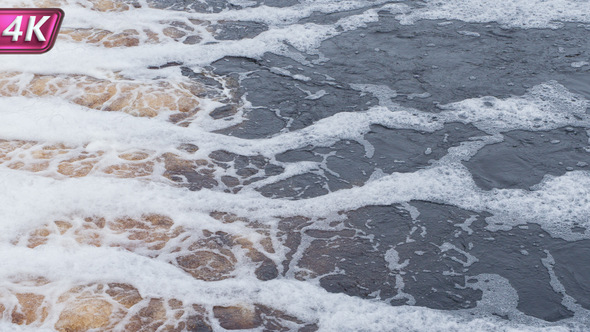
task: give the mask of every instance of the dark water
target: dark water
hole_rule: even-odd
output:
[[[324,41],[319,49],[321,56],[294,51],[300,59],[268,53],[260,58],[226,57],[212,64],[208,70],[234,79],[237,93],[233,105],[221,107],[209,115],[216,119],[232,118],[239,107],[240,98],[245,97],[253,106],[246,110],[246,121],[219,133],[248,139],[267,138],[280,133],[299,130],[341,112],[363,112],[376,105],[414,108],[424,112],[439,113],[443,104],[485,96],[504,98],[523,95],[533,86],[553,80],[588,99],[590,94],[589,66],[574,68],[570,63],[587,59],[590,54],[589,30],[572,22],[559,29],[528,29],[506,28],[494,23],[485,24],[432,20],[419,21],[413,25],[402,25],[388,12],[380,12],[379,21]],[[345,221],[332,222],[337,230],[320,227],[305,217],[284,219],[281,223],[281,240],[289,250],[280,275],[270,266],[267,278],[284,277],[318,281],[325,290],[366,298],[376,298],[394,305],[408,304],[446,310],[466,309],[475,312],[485,292],[502,292],[490,285],[506,281],[515,292],[484,308],[485,314],[515,320],[522,314],[553,322],[572,317],[575,313],[566,304],[572,298],[576,304],[590,311],[590,240],[569,241],[554,237],[535,223],[526,223],[510,229],[491,231],[486,221],[489,213],[471,211],[435,202],[411,201],[408,205],[368,206],[352,211],[341,211]],[[470,124],[448,122],[442,129],[429,132],[373,125],[363,138],[375,149],[369,157],[364,145],[356,141],[340,140],[329,146],[308,146],[276,155],[272,160],[259,156],[245,156],[218,151],[209,156],[221,167],[235,169],[238,176],[223,176],[219,182],[206,183],[196,176],[188,179],[196,190],[205,187],[238,192],[242,187],[284,172],[288,165],[303,161],[321,164],[319,169],[258,187],[257,191],[266,197],[299,200],[364,185],[377,170],[385,174],[414,172],[426,168],[447,154],[450,148],[489,135]],[[590,162],[587,128],[565,127],[546,131],[513,130],[503,133],[503,141],[482,147],[471,159],[463,161],[479,189],[530,189],[548,175],[559,176],[571,171],[588,171]],[[252,22],[226,22],[219,25],[219,40],[251,38],[268,29],[265,24]],[[208,7],[195,3],[164,1],[160,5],[180,10],[213,11],[231,9],[232,5],[222,1],[208,2]],[[300,23],[330,24],[357,11],[313,15]],[[277,1],[267,5],[279,7],[292,5],[293,1]],[[182,72],[191,78],[194,74],[186,67]],[[517,313],[510,308],[512,299],[516,302]],[[587,230],[579,227],[573,230],[582,234]],[[391,263],[394,255],[399,263]],[[485,275],[497,276],[486,280]]]

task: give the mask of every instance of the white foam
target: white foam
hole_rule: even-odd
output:
[[[487,97],[470,99],[442,106],[441,108],[451,110],[447,113],[443,112],[446,122],[454,121],[473,124],[480,129],[492,134],[516,129],[539,130],[547,130],[570,125],[588,126],[589,118],[585,110],[590,105],[589,101],[578,95],[571,93],[563,86],[554,81],[550,81],[531,88],[526,95],[507,98],[502,100],[494,97]]]
[[[20,325],[14,324],[7,322],[0,321],[0,331],[7,332],[52,332],[56,330],[52,328],[31,327],[33,326],[24,325]]]
[[[575,62],[571,63],[571,67],[576,68],[580,68],[587,65],[590,65],[590,63],[586,61],[577,61],[579,62]]]
[[[296,280],[281,279],[264,282],[254,279],[231,279],[214,282],[205,282],[194,279],[187,274],[166,263],[132,254],[126,251],[107,248],[84,247],[72,249],[41,247],[37,249],[19,248],[11,246],[1,246],[0,255],[4,268],[0,272],[0,280],[9,280],[16,275],[37,275],[41,273],[54,282],[52,286],[66,290],[72,285],[96,282],[121,282],[133,284],[143,297],[162,297],[175,298],[189,303],[196,300],[208,307],[215,305],[230,305],[242,302],[253,302],[269,306],[310,321],[317,321],[321,331],[350,330],[364,330],[377,331],[388,330],[394,325],[398,331],[418,331],[427,329],[431,331],[452,331],[462,329],[474,331],[563,331],[567,329],[556,327],[528,327],[496,319],[488,318],[469,319],[440,311],[417,307],[393,307],[384,303],[368,301],[346,295],[329,293],[320,287]],[[55,317],[51,316],[46,321],[53,321]]]
[[[426,7],[412,10],[408,13],[401,14],[397,17],[402,24],[412,24],[421,19],[444,19],[449,20],[454,19],[469,22],[496,22],[507,27],[530,28],[557,28],[563,25],[563,22],[581,22],[586,23],[590,22],[590,2],[583,0],[480,0],[476,1],[454,0],[425,0]]]
[[[386,252],[384,256],[385,261],[388,263],[388,268],[393,271],[396,271],[404,269],[409,263],[409,259],[407,259],[402,262],[399,261],[400,257],[399,258],[399,253],[393,248],[389,248]]]
[[[262,6],[213,14],[192,13],[177,11],[168,11],[149,8],[132,8],[128,11],[103,13],[89,10],[72,1],[62,7],[66,13],[62,28],[98,28],[111,31],[122,31],[128,29],[135,29],[139,32],[140,44],[134,47],[107,48],[60,39],[56,43],[52,51],[41,55],[3,55],[4,60],[0,64],[0,71],[26,71],[42,74],[64,73],[69,74],[84,74],[100,78],[104,78],[114,71],[133,78],[162,76],[167,71],[156,71],[147,69],[148,66],[165,64],[169,61],[179,61],[188,66],[192,66],[197,69],[225,56],[239,56],[257,58],[268,52],[280,54],[290,54],[289,45],[303,52],[309,52],[319,46],[321,41],[339,34],[345,31],[354,30],[378,19],[377,9],[367,9],[364,13],[345,17],[330,25],[308,24],[295,24],[299,19],[310,16],[315,12],[333,12],[364,8],[368,4],[363,1],[313,1],[293,7],[281,8]],[[191,20],[211,22],[226,20],[255,21],[269,24],[269,29],[250,39],[217,41],[213,35],[202,25]],[[174,41],[164,36],[163,29],[174,21],[183,23],[196,30],[203,39],[199,44],[189,45]],[[146,44],[147,36],[144,29],[150,29],[162,39],[159,44]],[[381,0],[371,3],[372,7],[386,1]]]
[[[320,330],[389,330],[393,326],[402,331],[451,331],[462,330],[485,331],[566,331],[565,327],[541,327],[547,324],[531,319],[529,327],[491,318],[476,318],[416,307],[396,307],[339,294],[331,294],[316,285],[287,278],[263,282],[246,273],[237,273],[233,279],[216,282],[199,281],[172,265],[122,250],[83,246],[74,241],[52,241],[33,249],[8,244],[16,237],[55,220],[95,215],[113,218],[154,213],[170,216],[176,224],[194,230],[219,230],[252,238],[260,235],[240,221],[225,225],[208,215],[214,211],[231,212],[276,230],[279,216],[305,216],[315,219],[336,217],[338,212],[352,210],[369,205],[406,204],[413,200],[425,200],[493,214],[487,221],[491,229],[512,227],[526,223],[538,223],[553,235],[570,239],[587,238],[590,234],[571,233],[572,226],[590,227],[590,172],[576,171],[557,177],[548,176],[532,190],[509,189],[481,191],[460,161],[468,159],[483,146],[501,140],[501,133],[514,129],[548,130],[564,126],[590,127],[586,101],[553,81],[534,87],[525,95],[501,99],[492,97],[474,98],[442,106],[442,112],[434,114],[401,107],[390,100],[398,93],[380,86],[358,84],[353,87],[375,94],[382,104],[365,112],[339,113],[300,130],[262,139],[250,140],[210,133],[241,121],[239,114],[231,123],[212,120],[205,115],[221,103],[209,100],[201,105],[204,110],[187,129],[167,122],[165,116],[148,119],[112,112],[96,111],[55,98],[3,98],[0,107],[0,138],[49,142],[63,142],[92,151],[147,149],[156,153],[171,151],[180,143],[193,143],[199,147],[193,158],[204,158],[212,151],[220,149],[244,155],[262,155],[272,158],[278,153],[307,146],[328,146],[342,139],[358,140],[372,154],[363,137],[373,124],[432,132],[451,122],[470,123],[491,136],[463,143],[430,167],[410,173],[385,174],[377,171],[365,185],[304,200],[268,199],[252,189],[321,167],[320,163],[300,163],[287,166],[284,173],[253,184],[235,195],[206,189],[196,192],[166,184],[129,179],[103,178],[92,174],[82,179],[51,179],[39,175],[0,167],[0,262],[0,286],[17,287],[8,280],[17,275],[43,275],[51,280],[53,293],[81,283],[118,281],[133,284],[144,296],[169,297],[211,305],[230,305],[240,301],[261,303],[319,324]],[[113,71],[137,80],[156,78],[180,79],[178,68],[147,70],[147,66],[176,60],[197,70],[226,55],[259,57],[266,52],[289,54],[290,47],[313,54],[324,39],[376,22],[382,1],[305,1],[300,5],[284,8],[262,6],[211,14],[189,13],[142,8],[119,13],[98,13],[71,2],[66,9],[65,28],[100,28],[115,31],[131,28],[151,28],[160,36],[168,21],[181,21],[200,31],[203,42],[191,46],[166,40],[159,44],[146,44],[144,35],[140,32],[141,46],[110,49],[61,39],[50,53],[38,56],[4,55],[0,70],[39,73],[85,74],[101,78],[113,77]],[[398,4],[382,6],[396,13],[407,10],[400,18],[404,24],[421,19],[457,19],[473,22],[497,21],[511,27],[556,27],[554,20],[587,22],[590,6],[587,1],[559,0],[445,1],[427,1],[425,8],[412,10]],[[225,20],[253,21],[268,24],[270,29],[253,38],[236,41],[216,41],[214,35],[190,19],[218,22]],[[366,8],[371,8],[326,25],[296,22],[317,12],[327,13]],[[386,256],[389,268],[397,271],[405,266],[394,248]],[[468,267],[477,259],[447,243],[442,249],[463,254],[459,261]],[[28,330],[0,322],[0,330]],[[307,98],[323,98],[321,89]],[[279,247],[274,258],[281,260],[283,253]],[[468,221],[461,228],[470,231]],[[470,31],[458,31],[474,37]],[[287,73],[296,79],[308,79]],[[407,98],[422,97],[411,93]],[[419,213],[411,210],[413,219]],[[403,290],[402,279],[397,288]]]

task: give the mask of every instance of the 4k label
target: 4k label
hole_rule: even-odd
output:
[[[44,53],[50,50],[53,46],[57,37],[59,29],[64,17],[64,12],[60,9],[53,8],[33,9],[10,9],[0,8],[0,53],[20,53],[37,54]]]

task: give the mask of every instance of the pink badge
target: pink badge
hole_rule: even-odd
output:
[[[64,12],[60,9],[55,8],[25,9],[14,9],[0,8],[0,53],[9,53],[40,54],[49,51],[53,46],[57,37],[59,29],[64,17]]]

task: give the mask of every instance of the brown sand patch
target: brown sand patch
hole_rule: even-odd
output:
[[[22,325],[24,324],[28,325],[38,320],[42,321],[46,318],[48,314],[47,307],[43,305],[44,300],[44,296],[31,293],[17,293],[15,295],[18,300],[19,307],[12,311],[12,322],[16,324]]]
[[[153,117],[164,111],[184,113],[197,110],[199,103],[199,95],[205,91],[202,85],[188,80],[183,82],[164,80],[138,81],[116,78],[111,80],[101,79],[83,75],[52,75],[26,74],[11,72],[0,73],[0,96],[52,97],[57,96],[83,106],[99,110],[123,112],[136,116],[145,117]]]
[[[31,248],[46,244],[53,238],[68,236],[83,245],[120,247],[139,254],[154,258],[164,254],[168,262],[182,269],[197,279],[208,281],[221,280],[231,278],[238,264],[249,264],[254,270],[254,274],[261,280],[269,280],[278,277],[278,271],[274,262],[265,254],[274,252],[271,240],[264,236],[258,245],[241,235],[233,235],[222,231],[212,232],[205,230],[201,232],[190,231],[175,225],[172,219],[166,216],[155,214],[148,214],[138,218],[117,218],[110,220],[100,217],[87,217],[77,223],[61,220],[46,224],[13,241],[15,245],[21,244]]]
[[[29,282],[25,285],[28,292],[16,292],[12,289],[5,289],[0,297],[0,318],[8,313],[11,321],[16,324],[49,327],[49,314],[57,320],[52,327],[61,332],[73,332],[93,330],[110,331],[167,331],[171,332],[190,331],[212,331],[210,321],[215,318],[223,328],[230,330],[259,328],[275,331],[316,331],[318,326],[279,310],[255,303],[238,303],[227,306],[211,306],[212,316],[210,318],[206,305],[196,302],[187,303],[175,298],[157,298],[144,296],[132,285],[124,283],[95,283],[76,286],[58,295],[50,296],[40,294],[42,285],[45,289],[52,284],[46,280],[42,283]]]
[[[238,305],[236,306],[231,306],[227,307],[217,306],[213,308],[214,314],[219,321],[222,327],[229,330],[246,329],[252,329],[258,327],[262,324],[260,317],[256,312],[254,307],[250,305]]]
[[[115,32],[108,30],[96,28],[62,28],[58,37],[60,40],[78,43],[90,44],[108,48],[121,47],[133,47],[145,44],[157,44],[174,41],[192,45],[201,42],[202,36],[191,27],[187,25],[180,26],[174,22],[160,22],[163,26],[161,33],[148,29],[139,30],[135,29],[127,29]],[[177,26],[166,26],[169,24],[174,24]]]
[[[187,160],[182,158],[177,155],[171,153],[167,153],[163,155],[166,170],[163,175],[172,181],[186,185],[191,190],[199,190],[203,188],[212,188],[218,185],[218,181],[214,179],[215,170],[214,165],[203,159],[195,160]]]
[[[56,298],[47,298],[43,295],[34,292],[20,293],[10,293],[6,296],[0,297],[0,301],[8,301],[0,304],[0,315],[6,312],[10,312],[12,322],[19,325],[28,325],[33,324],[38,326],[47,325],[46,320],[50,311],[58,316],[57,321],[53,327],[59,332],[69,332],[86,331],[94,329],[102,331],[153,331],[157,329],[163,331],[184,331],[193,327],[210,328],[205,317],[205,310],[198,304],[185,304],[181,301],[176,299],[144,298],[134,286],[122,283],[114,283],[102,284],[98,283],[73,287]],[[37,285],[29,285],[28,289],[35,291]],[[12,300],[16,299],[16,305],[7,304]]]
[[[118,32],[112,32],[108,30],[93,28],[64,28],[60,30],[59,38],[63,40],[67,40],[75,42],[81,42],[89,44],[96,44],[107,48],[120,47],[129,47],[138,46],[140,43],[140,32],[134,29],[128,29]],[[158,43],[159,41],[157,34],[151,31],[145,31],[147,37],[145,41],[147,43]]]
[[[316,331],[318,328],[315,323],[307,323],[300,319],[282,311],[258,304],[241,303],[231,306],[213,306],[213,312],[214,316],[218,321],[222,328],[229,330],[234,330],[253,329],[262,327],[266,331]]]
[[[161,181],[186,186],[193,190],[199,190],[203,188],[213,188],[218,185],[215,175],[217,170],[212,163],[204,159],[186,159],[192,157],[186,153],[182,155],[170,153],[159,154],[148,150],[134,150],[117,153],[111,152],[107,154],[103,151],[86,151],[86,145],[80,146],[69,146],[62,144],[46,144],[34,141],[0,140],[0,165],[13,169],[23,170],[33,172],[39,172],[43,175],[56,178],[71,177],[83,177],[91,174],[96,175],[108,175],[120,178],[133,178],[155,176],[153,180],[162,175]],[[181,144],[177,150],[193,153],[199,149],[191,144]]]

